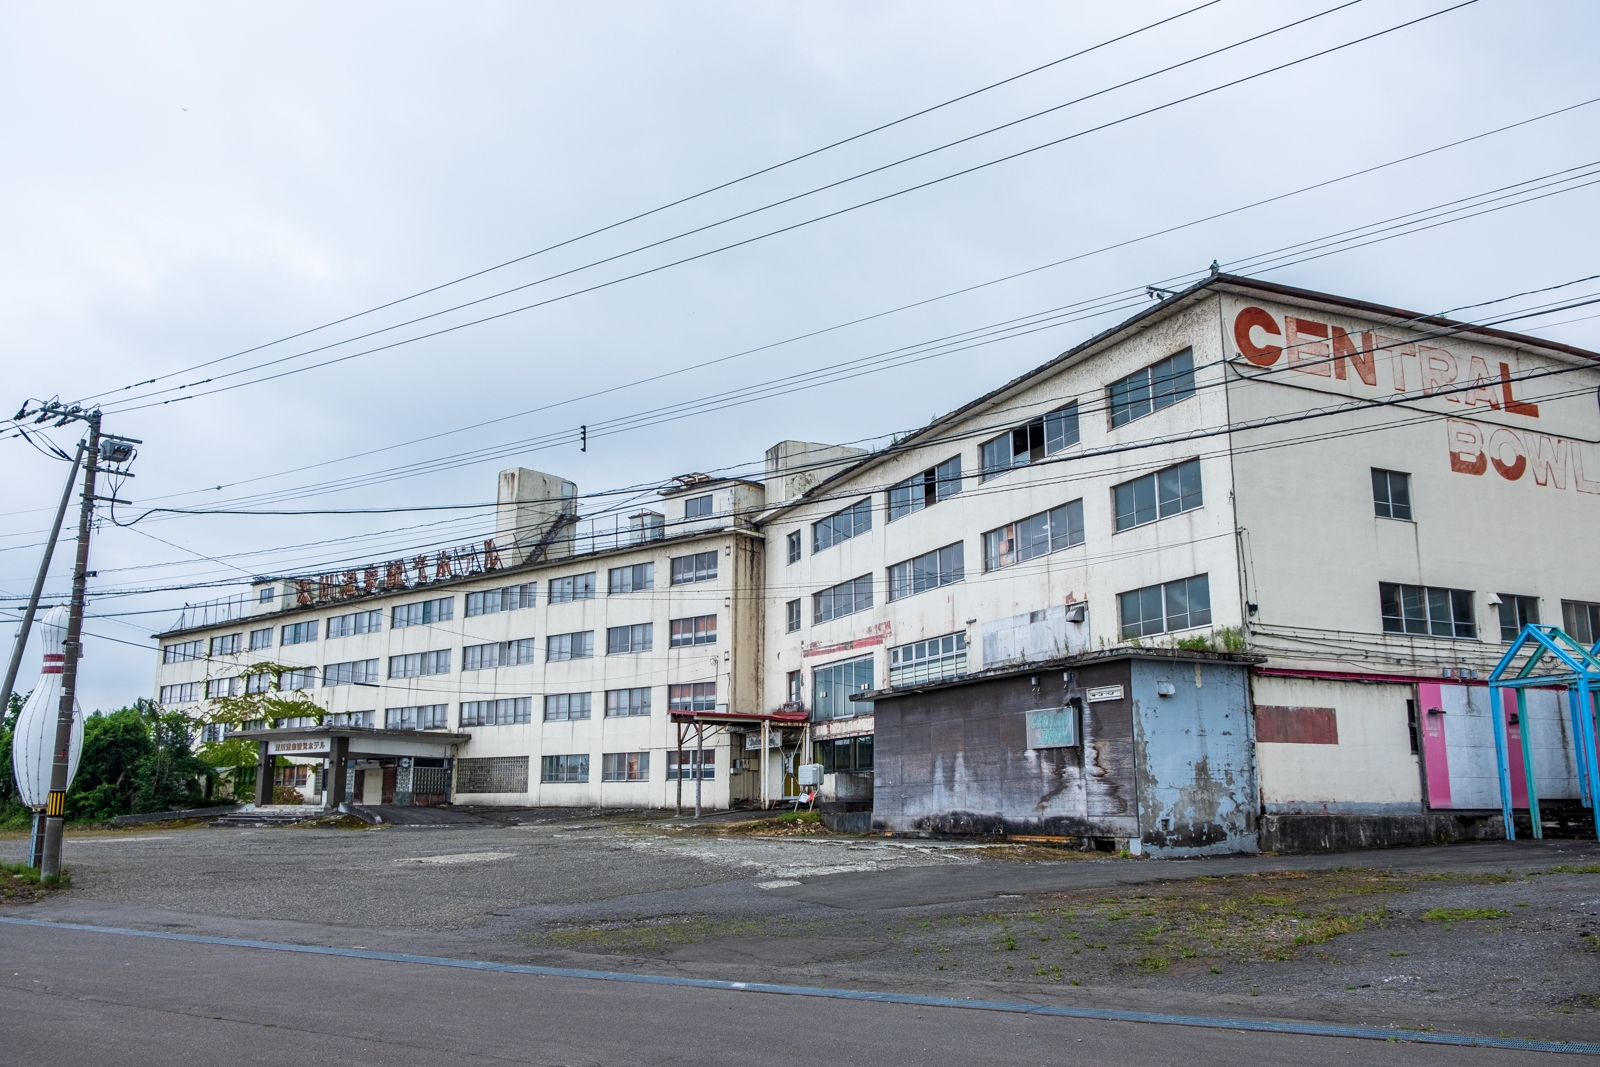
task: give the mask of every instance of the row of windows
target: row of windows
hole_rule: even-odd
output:
[[[583,753],[541,756],[541,782],[545,784],[581,784],[590,781],[590,754]],[[602,782],[644,782],[650,780],[651,752],[624,752],[602,754]],[[703,749],[683,751],[684,780],[691,780],[697,775],[703,780],[715,780],[715,750]],[[679,752],[669,749],[667,756],[666,781],[679,780]]]
[[[534,607],[536,599],[536,583],[527,583],[465,594],[466,617],[470,617]],[[174,643],[163,647],[164,664],[239,653],[245,640],[241,633],[210,638]],[[393,607],[390,627],[400,628],[452,620],[453,598],[448,597]],[[678,585],[716,579],[718,571],[716,550],[671,559],[673,585]],[[381,608],[327,618],[326,637],[330,639],[379,632],[383,629]],[[609,593],[616,594],[654,589],[654,563],[645,563],[609,569]],[[591,572],[549,580],[549,602],[553,604],[595,598],[595,572]],[[279,643],[289,645],[317,641],[320,621],[314,619],[283,625]],[[255,651],[272,647],[273,628],[266,627],[249,632],[249,649]]]

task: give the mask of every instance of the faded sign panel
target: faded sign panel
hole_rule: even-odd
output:
[[[1302,707],[1257,704],[1254,709],[1257,742],[1277,743],[1338,745],[1339,741],[1336,709],[1329,707]]]
[[[987,669],[1004,665],[1051,660],[1090,651],[1089,620],[1082,604],[1070,606],[1060,605],[985,623],[982,629],[982,668]],[[1070,614],[1081,614],[1082,622],[1070,621]]]
[[[1078,744],[1077,708],[1069,706],[1026,711],[1026,729],[1027,745],[1029,749],[1063,748],[1074,747]]]
[[[1428,753],[1429,797],[1431,807],[1460,810],[1499,809],[1501,801],[1488,687],[1425,683],[1418,687]],[[1564,691],[1531,689],[1525,695],[1537,793],[1542,800],[1577,799],[1579,794],[1568,710]],[[1513,807],[1527,807],[1526,777],[1522,751],[1523,725],[1515,720],[1515,694],[1506,690],[1502,712],[1507,721],[1508,768],[1513,794]]]

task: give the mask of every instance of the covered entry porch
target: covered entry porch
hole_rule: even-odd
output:
[[[346,804],[439,805],[451,802],[454,753],[472,735],[459,733],[315,726],[241,731],[233,735],[257,743],[259,763],[254,801],[258,805],[273,804],[274,767],[279,756],[316,767],[306,799],[330,811]]]

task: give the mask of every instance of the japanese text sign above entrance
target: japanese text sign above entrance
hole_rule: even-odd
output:
[[[326,737],[312,737],[268,741],[268,755],[301,756],[323,756],[331,754],[331,739]]]

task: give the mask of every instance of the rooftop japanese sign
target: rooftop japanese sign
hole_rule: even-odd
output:
[[[413,588],[433,582],[495,571],[501,567],[501,558],[492,538],[474,543],[355,568],[328,572],[311,577],[294,578],[296,605],[309,605],[344,600],[375,593]]]

